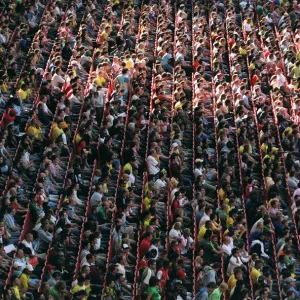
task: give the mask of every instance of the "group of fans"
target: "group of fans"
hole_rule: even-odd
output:
[[[0,147],[0,185],[2,193],[0,211],[0,290],[4,299],[100,299],[105,300],[128,299],[166,300],[273,299],[300,299],[300,267],[298,259],[300,221],[299,142],[300,22],[300,3],[286,0],[252,1],[122,0],[13,0],[0,2],[0,110],[1,114]]]

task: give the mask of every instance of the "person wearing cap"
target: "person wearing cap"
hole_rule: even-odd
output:
[[[148,267],[145,268],[141,276],[141,281],[140,290],[142,295],[144,292],[145,290],[146,292],[149,285],[149,281],[152,276],[155,276],[156,262],[154,259],[150,259],[148,262]]]
[[[54,270],[56,268],[53,266],[50,267],[54,269],[52,269],[50,270],[53,271],[53,272],[47,282],[47,285],[48,283],[50,287],[51,287],[55,286],[57,282],[61,280],[61,275],[62,275],[60,271],[54,271]],[[50,265],[48,265],[48,269],[50,266]]]
[[[20,277],[24,268],[24,266],[21,262],[15,261],[13,265],[13,275]]]
[[[295,299],[299,299],[300,295],[300,293],[296,290],[295,286],[296,288],[296,281],[298,281],[294,278],[290,277],[288,277],[285,281],[289,290],[293,292],[295,296]]]
[[[34,289],[38,287],[39,282],[38,278],[34,285],[31,279],[30,278],[31,273],[32,275],[33,268],[29,263],[23,271],[21,276],[20,277],[20,293],[25,295],[32,300],[34,299],[33,294],[30,292],[28,292],[28,288]]]
[[[202,158],[198,158],[195,160],[195,164],[194,177],[196,180],[198,177],[198,176],[202,175],[203,169],[203,168],[202,164],[204,160]]]

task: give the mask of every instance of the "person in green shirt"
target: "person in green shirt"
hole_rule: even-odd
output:
[[[66,289],[66,283],[63,281],[58,281],[55,286],[51,287],[50,286],[49,293],[53,298],[55,300],[59,300],[63,298],[62,295],[64,294],[68,294],[67,290]]]
[[[209,300],[220,300],[223,293],[225,293],[228,289],[228,285],[224,282],[222,282],[219,287],[220,288],[215,289],[212,293],[209,298]]]
[[[148,293],[146,300],[160,300],[161,298],[160,290],[158,284],[158,278],[156,276],[152,276],[149,280],[149,283],[147,291]]]

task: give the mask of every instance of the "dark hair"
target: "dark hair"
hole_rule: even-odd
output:
[[[153,259],[150,259],[148,262],[148,266],[155,264],[157,262]]]
[[[158,278],[156,276],[152,276],[149,281],[149,287],[155,287],[156,286],[158,282]]]

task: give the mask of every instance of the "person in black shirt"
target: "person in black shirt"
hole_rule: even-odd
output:
[[[120,160],[116,158],[116,156],[110,149],[112,142],[112,137],[108,136],[106,136],[103,145],[102,143],[99,149],[100,162],[102,166],[111,160],[112,160],[112,164],[115,170],[118,171],[120,167]]]
[[[72,55],[72,50],[70,46],[69,42],[66,42],[64,47],[62,49],[62,57],[65,61],[69,61]]]
[[[118,270],[116,265],[114,264],[110,264],[108,268],[108,271],[106,277],[106,284],[112,281],[116,281],[116,275]]]
[[[120,122],[119,118],[115,118],[113,121],[113,126],[112,126],[108,129],[110,136],[111,136],[115,139],[120,140],[122,139],[120,138],[123,132],[123,130],[120,126]]]

